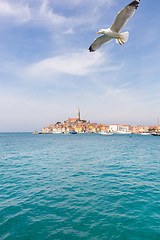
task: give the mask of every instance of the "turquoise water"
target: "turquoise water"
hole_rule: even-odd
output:
[[[95,240],[160,240],[160,137],[146,136],[125,136],[121,135],[105,136],[94,134],[64,135],[33,135],[29,133],[5,133],[0,135],[0,239],[15,240],[29,240],[54,239],[77,240],[82,239],[86,240],[90,239]]]

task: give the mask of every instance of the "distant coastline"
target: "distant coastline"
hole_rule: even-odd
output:
[[[35,131],[34,134],[54,134],[62,133],[66,134],[74,132],[79,133],[106,133],[116,133],[125,134],[129,133],[138,134],[144,134],[151,133],[156,131],[160,132],[160,125],[152,126],[144,126],[140,125],[136,126],[127,125],[119,124],[110,124],[110,125],[95,123],[90,123],[90,121],[82,120],[80,118],[80,111],[78,107],[77,113],[77,117],[75,118],[69,118],[65,121],[63,123],[59,122],[55,123],[55,124],[43,127],[41,131]]]

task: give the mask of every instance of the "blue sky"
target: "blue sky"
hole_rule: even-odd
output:
[[[159,15],[160,4],[158,0],[155,4],[146,0],[141,1],[135,14],[122,30],[130,32],[129,41],[121,47],[113,41],[104,46],[95,53],[90,53],[87,49],[97,36],[96,32],[102,28],[108,28],[113,22],[118,12],[132,1],[126,0],[41,0],[0,0],[0,113],[0,131],[29,131],[38,130],[47,125],[59,121],[63,121],[69,117],[75,117],[78,106],[81,111],[81,117],[92,122],[129,124],[136,125],[140,124],[153,125],[157,123],[157,118],[160,114],[160,79],[159,56],[160,56],[159,33],[160,20]]]

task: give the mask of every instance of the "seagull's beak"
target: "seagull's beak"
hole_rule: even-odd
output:
[[[98,35],[100,32],[97,32]]]

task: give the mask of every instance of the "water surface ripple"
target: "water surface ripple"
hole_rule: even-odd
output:
[[[29,133],[0,133],[0,239],[7,240],[39,240],[43,239],[70,240],[86,239],[99,240],[160,240],[160,138],[151,136],[138,136],[134,135],[130,136],[117,135],[109,136],[102,136],[95,134],[63,135],[33,135]]]

